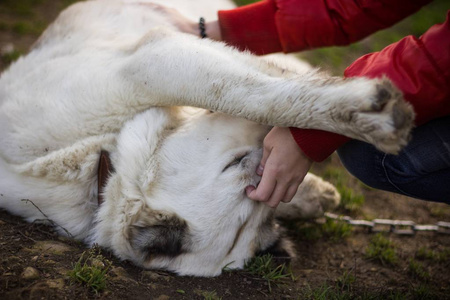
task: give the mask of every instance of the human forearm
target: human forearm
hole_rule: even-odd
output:
[[[286,1],[280,0],[266,0],[249,5],[226,11],[219,11],[218,17],[224,41],[243,50],[247,49],[256,54],[264,54],[276,52],[293,52],[325,46],[345,45],[363,38],[376,31],[390,26],[416,11],[432,0],[421,0],[409,1],[391,0],[383,1],[373,0],[369,1],[325,0],[308,0]]]

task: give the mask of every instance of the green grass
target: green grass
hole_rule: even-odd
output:
[[[444,248],[444,249],[440,251],[436,250],[432,250],[425,247],[420,247],[417,251],[414,257],[420,260],[426,260],[439,263],[448,262],[450,259],[450,248]]]
[[[389,265],[393,266],[397,264],[398,258],[395,248],[394,244],[388,239],[380,233],[377,233],[371,240],[366,250],[365,257],[372,260],[377,261],[385,265]]]
[[[345,271],[343,275],[336,279],[336,286],[342,291],[351,291],[352,285],[356,280],[356,278],[351,271]]]
[[[433,250],[431,250],[426,247],[422,247],[418,249],[415,256],[417,259],[424,260],[438,261],[439,260],[439,256],[437,252]]]
[[[411,299],[420,300],[434,300],[443,299],[436,296],[434,290],[433,292],[427,284],[420,284],[412,289],[409,293]]]
[[[87,287],[91,290],[96,293],[103,291],[106,287],[107,279],[107,274],[111,266],[111,262],[105,259],[99,252],[98,248],[92,248],[88,253],[84,252],[83,253],[78,261],[74,265],[72,270],[68,272],[69,277],[73,282],[77,282]]]
[[[326,283],[318,288],[312,289],[309,287],[303,291],[303,293],[299,299],[312,300],[351,300],[356,298],[351,293],[346,291],[342,292],[337,288]]]
[[[48,24],[47,23],[41,13],[41,11],[46,9],[46,6],[52,5],[54,9],[62,9],[67,6],[78,1],[79,0],[64,0],[49,4],[50,0],[0,0],[0,14],[11,16],[15,23],[8,19],[0,20],[0,31],[8,31],[19,36],[25,36],[29,35],[36,37],[42,33]]]
[[[204,300],[220,300],[223,298],[219,296],[218,296],[215,290],[211,291],[203,290],[199,289],[195,289],[194,292],[197,296],[203,297]],[[184,294],[186,293],[182,290],[181,289],[182,293],[179,294]],[[180,291],[179,289],[177,292]]]
[[[236,5],[241,6],[249,4],[260,1],[258,0],[234,0],[234,3],[236,3]]]
[[[324,171],[323,178],[329,181],[335,185],[337,189],[341,196],[341,201],[338,207],[347,212],[355,212],[359,211],[362,206],[365,202],[365,198],[363,194],[351,188],[346,185],[350,180],[350,176],[346,170],[344,169],[333,167],[329,167]]]
[[[403,290],[391,290],[382,288],[376,291],[372,290],[365,290],[355,285],[357,279],[351,270],[349,270],[344,272],[341,276],[334,280],[334,284],[330,284],[328,280],[318,287],[313,289],[308,285],[301,291],[299,297],[296,299],[313,300],[380,300],[378,299],[395,300],[418,299],[429,300],[437,299],[434,292],[429,285],[422,283],[416,286],[412,286],[407,291]]]
[[[63,0],[63,4],[64,8],[69,6],[77,2],[87,1],[85,0]]]
[[[251,274],[263,278],[267,282],[269,290],[271,293],[273,284],[277,285],[284,284],[288,280],[295,281],[295,277],[293,274],[291,269],[284,264],[278,265],[274,262],[271,254],[266,254],[262,256],[256,256],[246,263],[244,269]]]
[[[341,169],[342,168],[331,167],[327,167],[323,174],[322,175],[323,178],[330,181],[337,186],[340,186],[345,185],[348,180],[348,176],[345,170]]]
[[[419,279],[423,281],[428,281],[430,277],[430,275],[426,270],[422,263],[419,262],[413,259],[412,258],[409,262],[408,269],[408,274],[412,276],[414,278]]]
[[[34,35],[36,36],[41,34],[45,28],[45,24],[41,22],[36,22],[21,21],[17,22],[11,26],[11,30],[16,34],[21,36],[26,35]]]
[[[352,234],[353,230],[352,226],[345,222],[346,221],[328,219],[327,217],[324,223],[314,222],[306,222],[302,221],[292,222],[283,221],[283,226],[289,230],[289,234],[299,240],[312,242],[317,241],[323,238],[331,240],[333,242],[339,242],[345,239]]]
[[[330,238],[333,241],[338,241],[344,239],[349,236],[352,232],[352,228],[351,225],[347,224],[346,222],[342,221],[327,219],[325,223],[322,225],[322,229],[326,236]]]
[[[450,212],[450,211],[446,206],[445,210],[443,207],[437,206],[439,207],[431,207],[430,210],[430,215],[437,218],[442,218],[446,216],[446,214]]]
[[[31,17],[35,15],[34,14],[33,10],[35,6],[40,4],[44,2],[46,0],[1,0],[0,3],[1,6],[8,10],[8,12],[17,16],[27,17]]]
[[[404,300],[408,299],[421,300],[437,300],[441,298],[436,297],[435,293],[427,284],[421,284],[417,286],[413,286],[409,291],[385,291],[381,290],[376,292],[372,291],[358,291],[352,286],[347,290],[343,290],[337,285],[331,285],[327,283],[323,283],[320,287],[313,289],[308,285],[297,299],[308,300],[378,300],[382,299],[391,300]]]
[[[406,298],[406,297],[405,293],[397,291],[393,291],[388,295],[387,299],[390,300],[405,300]]]
[[[0,31],[5,31],[9,30],[9,25],[6,23],[2,21],[0,21]]]
[[[205,300],[221,300],[222,298],[217,295],[216,291],[205,291],[202,293],[202,297],[203,296]]]
[[[380,299],[380,295],[376,295],[372,293],[357,291],[355,291],[354,284],[356,282],[356,278],[351,269],[344,272],[341,276],[334,280],[334,284],[330,285],[328,282],[324,282],[322,285],[317,288],[313,289],[309,286],[305,287],[307,288],[301,292],[301,296],[297,299],[326,300],[338,300],[363,299],[367,300],[374,299]]]
[[[350,225],[343,221],[338,220],[326,219],[325,223],[322,224],[310,222],[284,222],[283,226],[289,230],[291,235],[302,241],[308,241],[313,242],[318,240],[322,238],[326,238],[334,242],[338,242],[346,238],[351,235],[352,231],[352,227]]]
[[[308,223],[298,223],[288,224],[290,223],[285,224],[283,223],[292,233],[294,235],[299,239],[303,241],[316,241],[323,237],[323,232],[321,227],[317,224],[306,222]]]
[[[2,62],[6,64],[4,65],[8,65],[10,64],[16,60],[23,54],[22,52],[17,50],[13,50],[13,51],[2,55],[1,58]]]
[[[441,262],[450,262],[450,248],[445,248],[444,250],[440,251],[438,251],[438,261]]]
[[[341,201],[339,205],[339,206],[347,211],[352,212],[358,212],[365,202],[365,198],[363,194],[357,192],[353,189],[343,185],[341,186],[336,186],[341,196]]]

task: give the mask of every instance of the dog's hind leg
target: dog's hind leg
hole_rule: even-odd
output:
[[[120,72],[120,81],[125,84],[128,90],[132,90],[136,105],[174,106],[178,105],[199,107],[244,118],[260,123],[276,126],[322,129],[365,141],[373,144],[383,151],[397,153],[407,142],[413,119],[413,112],[410,106],[403,100],[400,92],[386,79],[371,80],[366,78],[348,79],[332,78],[316,72],[297,74],[289,71],[287,76],[284,71],[247,53],[240,52],[221,43],[201,39],[184,34],[156,29],[143,38],[133,53],[121,62]]]

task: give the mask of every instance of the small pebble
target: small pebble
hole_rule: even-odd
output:
[[[27,280],[31,280],[38,279],[40,276],[40,274],[38,270],[32,267],[28,267],[26,268],[25,268],[21,275],[21,278]]]

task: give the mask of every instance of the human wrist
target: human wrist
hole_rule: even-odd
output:
[[[308,129],[292,128],[291,126],[290,131],[295,141],[304,154],[315,162],[321,162],[331,155],[334,151],[351,139],[350,138],[334,133],[313,129]]]
[[[210,21],[205,23],[205,32],[207,37],[214,40],[221,41],[222,39],[221,33],[220,26],[219,22],[216,20],[214,21]]]

